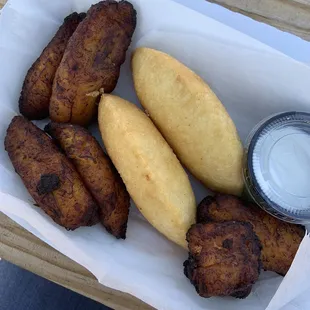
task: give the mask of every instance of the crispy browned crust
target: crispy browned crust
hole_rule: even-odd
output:
[[[289,269],[291,265],[305,232],[304,227],[284,222],[275,218],[253,204],[249,204],[234,196],[228,195],[216,195],[215,197],[207,196],[199,205],[197,211],[197,220],[199,223],[211,221],[218,221],[216,222],[236,220],[248,222],[252,224],[255,232],[261,241],[262,247],[262,261],[264,269],[276,272],[281,275],[285,275]]]
[[[83,184],[82,180],[72,164],[45,133],[23,117],[17,115],[13,119],[7,131],[5,142],[5,148],[11,160],[16,172],[18,173],[29,192],[38,205],[58,224],[70,230],[76,229],[81,226],[90,226],[98,221],[98,208],[91,195]]]
[[[136,12],[133,7],[129,2],[125,1],[118,2],[114,1],[101,1],[90,8],[85,19],[80,24],[70,40],[60,65],[56,73],[50,105],[50,116],[52,120],[57,122],[72,123],[86,126],[97,113],[97,104],[99,93],[102,88],[106,94],[112,92],[116,85],[120,71],[120,67],[125,60],[126,53],[136,26]]]
[[[196,224],[191,227],[187,234],[187,238],[189,250],[189,258],[184,264],[184,273],[195,287],[197,292],[200,296],[208,298],[214,296],[233,296],[239,298],[244,298],[249,295],[252,286],[258,279],[261,267],[260,259],[261,249],[260,243],[252,228],[251,224],[243,222],[232,222]]]
[[[80,22],[86,15],[85,13],[78,14],[76,12],[66,17],[64,21],[53,38],[43,51],[39,58],[36,60],[28,71],[24,81],[19,101],[19,105],[20,113],[29,119],[43,119],[49,116],[49,105],[54,77],[57,69],[59,65],[68,42],[73,33]]]
[[[56,139],[67,156],[72,162],[81,176],[84,183],[91,193],[99,205],[101,223],[108,231],[117,238],[125,239],[127,226],[130,202],[130,197],[121,178],[107,155],[103,151],[96,139],[85,129],[81,126],[61,123],[56,123],[52,122],[46,126],[45,130],[55,139]]]

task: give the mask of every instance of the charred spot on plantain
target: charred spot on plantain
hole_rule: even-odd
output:
[[[233,244],[233,240],[231,239],[227,239],[223,241],[222,244],[223,248],[230,249],[232,249]]]
[[[81,21],[86,17],[86,13],[82,12],[82,13],[73,12],[73,13],[67,16],[64,20],[64,22],[69,22],[71,20],[75,20],[73,19],[80,21]]]
[[[247,297],[251,292],[252,286],[249,286],[249,287],[243,290],[238,291],[232,294],[231,295],[231,296],[239,299],[243,299]]]
[[[56,83],[56,90],[61,93],[65,91],[66,89],[63,87],[57,82]]]
[[[74,64],[72,68],[73,71],[77,71],[79,68],[78,64]]]
[[[52,192],[60,187],[60,181],[59,177],[55,174],[42,174],[40,180],[37,185],[37,192],[40,196],[41,195],[47,194]]]
[[[126,239],[127,223],[126,221],[125,223],[123,223],[119,229],[119,233],[116,236],[117,239],[121,239],[125,240]]]
[[[84,12],[80,13],[78,15],[80,21],[81,21],[85,18],[87,14]]]

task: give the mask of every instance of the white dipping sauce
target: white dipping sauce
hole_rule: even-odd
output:
[[[288,128],[284,131],[288,131],[287,135],[279,139],[273,147],[270,153],[269,168],[271,176],[275,183],[285,191],[293,195],[301,197],[308,197],[310,190],[310,138],[308,135],[291,128]]]

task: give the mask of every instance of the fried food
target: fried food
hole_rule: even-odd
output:
[[[79,175],[69,160],[59,150],[52,140],[41,130],[22,116],[15,116],[8,129],[5,139],[5,148],[17,173],[18,173],[29,192],[39,207],[41,207],[55,222],[69,230],[73,230],[81,226],[90,226],[98,222],[98,208],[91,195],[85,187]]]
[[[99,213],[101,222],[108,231],[117,238],[125,239],[127,226],[130,202],[130,198],[123,182],[108,156],[103,151],[96,139],[85,129],[81,126],[62,123],[56,123],[52,122],[46,126],[45,131],[49,133],[60,145],[79,173],[84,183],[96,201],[99,207]]]
[[[70,38],[80,22],[87,15],[84,13],[79,14],[75,12],[65,18],[63,23],[53,38],[43,51],[39,58],[34,63],[29,70],[25,78],[22,89],[19,101],[19,107],[21,114],[30,119],[43,119],[49,116],[49,104],[52,91],[52,87],[55,74],[63,56],[65,49]]]
[[[162,52],[148,48],[137,48],[132,58],[132,65],[134,84],[139,100],[150,116],[157,127],[183,164],[207,187],[218,192],[241,195],[243,187],[242,168],[243,148],[233,121],[220,101],[207,84],[196,74],[177,60]]]
[[[129,2],[125,1],[118,2],[114,1],[101,1],[90,8],[85,19],[80,24],[70,40],[60,65],[56,73],[50,105],[50,116],[53,121],[73,123],[85,126],[90,122],[97,112],[97,103],[101,92],[108,93],[112,92],[116,85],[120,71],[120,67],[125,60],[126,53],[136,26],[136,12],[133,7]]]
[[[231,296],[239,298],[244,298],[248,296],[253,285],[259,277],[261,265],[260,260],[261,248],[260,243],[252,228],[251,224],[242,222],[233,222],[197,224],[192,226],[187,235],[189,254],[189,258],[184,264],[184,273],[195,287],[198,294],[203,297],[222,296]]]
[[[109,155],[125,184],[127,189],[138,208],[149,222],[159,231],[169,239],[187,249],[186,233],[195,220],[196,208],[194,195],[187,175],[171,149],[147,115],[137,108],[134,104],[113,95],[103,95],[99,107],[99,125],[102,138]]]
[[[285,275],[289,269],[291,265],[300,244],[305,233],[304,227],[284,222],[275,218],[253,204],[249,204],[234,196],[228,195],[216,195],[215,197],[209,196],[202,200],[198,207],[197,214],[197,221],[200,223],[212,221],[220,222],[225,221],[242,221],[251,223],[255,232],[261,241],[262,247],[262,257],[263,269],[273,271],[281,275]]]

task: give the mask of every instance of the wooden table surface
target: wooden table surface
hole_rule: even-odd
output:
[[[0,257],[17,265],[63,286],[89,297],[106,305],[114,309],[126,310],[130,309],[141,310],[150,310],[152,308],[141,301],[127,294],[110,289],[99,284],[96,280],[94,276],[83,267],[73,261],[52,248],[37,238],[4,215],[0,212]],[[234,11],[239,12],[257,20],[264,22],[299,36],[310,41],[310,0],[210,0]],[[0,7],[2,7],[6,0],[0,0]]]
[[[248,16],[256,20],[276,27],[282,30],[296,35],[306,40],[310,41],[310,0],[208,0],[209,2],[213,2],[223,6],[231,10]]]

